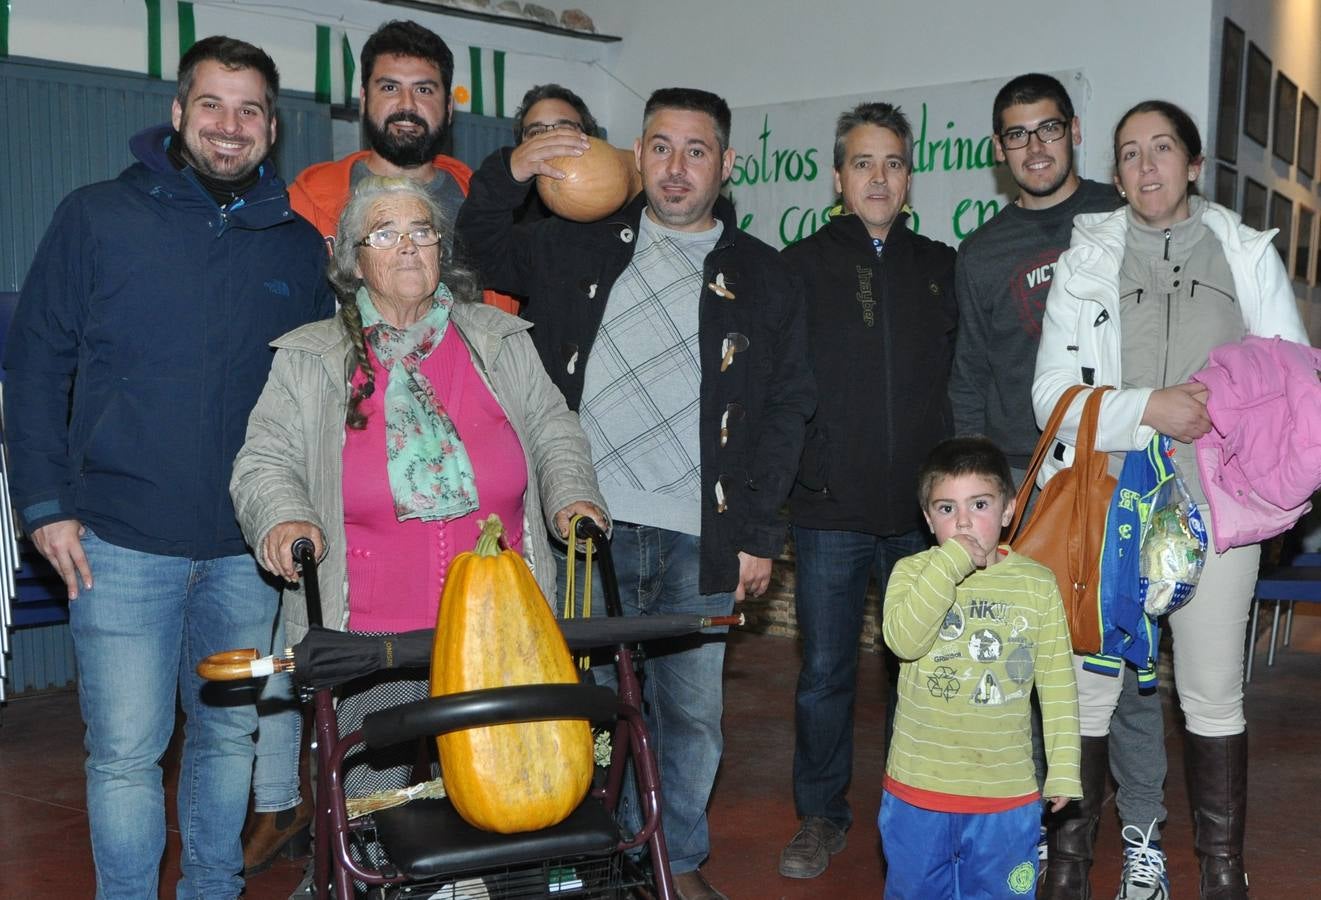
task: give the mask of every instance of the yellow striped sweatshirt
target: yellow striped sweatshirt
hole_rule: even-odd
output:
[[[1035,686],[1041,707],[1047,768],[1044,796],[1081,797],[1079,720],[1072,654],[1062,602],[1051,570],[1002,546],[997,562],[979,571],[958,541],[952,541],[899,561],[890,577],[884,601],[883,628],[885,641],[901,660],[898,706],[886,770],[890,778],[912,788],[966,797],[1006,798],[1030,795],[1037,790],[1031,752],[1030,694]]]

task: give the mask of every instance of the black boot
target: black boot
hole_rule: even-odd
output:
[[[1248,883],[1242,858],[1246,815],[1247,750],[1246,732],[1226,737],[1202,737],[1185,731],[1185,757],[1193,815],[1195,845],[1200,857],[1202,900],[1248,900]]]
[[[1083,799],[1069,803],[1059,812],[1047,816],[1048,840],[1048,856],[1045,872],[1038,886],[1038,897],[1044,900],[1088,900],[1092,897],[1089,880],[1094,844],[1107,782],[1108,766],[1108,738],[1082,736],[1081,741],[1081,776]]]

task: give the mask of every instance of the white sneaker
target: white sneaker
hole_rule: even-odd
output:
[[[1157,825],[1154,821],[1145,831],[1134,825],[1126,825],[1122,833],[1124,844],[1124,861],[1120,888],[1115,900],[1170,900],[1171,895],[1166,866],[1166,857],[1157,840],[1152,840],[1151,835]]]

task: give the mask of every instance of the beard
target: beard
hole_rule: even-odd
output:
[[[220,133],[202,132],[195,135],[188,129],[186,117],[180,124],[180,133],[183,145],[183,156],[192,167],[204,176],[221,181],[232,182],[242,181],[252,174],[263,161],[270,150],[270,142],[261,143],[246,136],[231,136]],[[247,153],[236,156],[223,155],[215,151],[205,142],[209,136],[224,140],[248,144]]]
[[[370,115],[363,115],[364,127],[369,145],[373,151],[392,164],[402,168],[413,168],[430,162],[440,151],[447,135],[447,124],[441,123],[433,131],[422,118],[411,112],[401,111],[390,115],[379,127]],[[417,126],[420,130],[413,134],[394,134],[390,132],[390,125],[397,122],[406,122]]]

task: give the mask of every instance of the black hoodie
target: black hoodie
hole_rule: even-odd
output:
[[[933,446],[953,432],[947,390],[958,313],[953,289],[955,249],[910,231],[902,214],[893,224],[879,259],[864,224],[854,215],[840,215],[807,238],[785,249],[781,257],[805,286],[810,359],[818,388],[818,407],[810,422],[798,480],[790,499],[791,522],[804,527],[892,535],[923,527],[915,489],[918,470]]]

